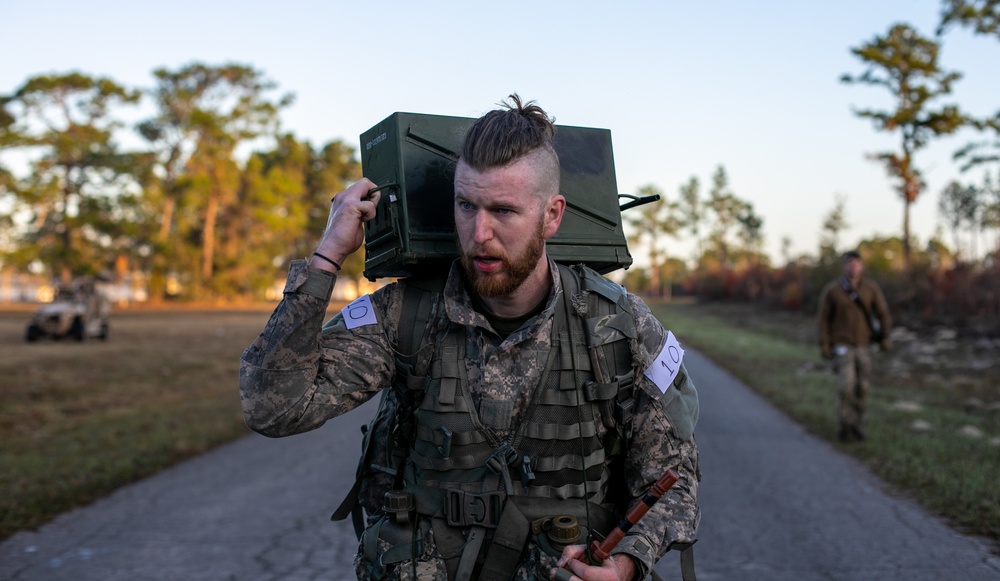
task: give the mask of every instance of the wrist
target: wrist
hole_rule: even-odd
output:
[[[637,573],[640,569],[634,557],[626,553],[618,553],[613,555],[613,561],[616,567],[619,581],[632,581],[636,579]]]
[[[343,262],[346,256],[338,253],[327,253],[317,250],[308,258],[308,263],[309,267],[315,269],[337,274],[342,268]]]
[[[328,272],[334,274],[338,273],[341,269],[340,264],[318,253],[313,253],[313,255],[309,258],[308,263],[311,268]]]

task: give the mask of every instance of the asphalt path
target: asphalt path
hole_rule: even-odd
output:
[[[0,579],[59,581],[213,580],[282,581],[353,578],[354,533],[349,522],[331,523],[328,516],[352,482],[359,448],[359,428],[374,412],[374,401],[313,432],[275,441],[253,434],[123,489],[89,506],[64,514],[36,531],[19,533],[0,545]],[[699,388],[703,413],[697,430],[703,475],[700,497],[703,519],[695,556],[700,581],[727,580],[882,580],[1000,580],[1000,560],[985,541],[960,535],[910,501],[894,498],[864,467],[800,428],[732,377],[693,350],[687,350],[687,365]],[[676,554],[668,554],[656,568],[665,579],[680,579]]]

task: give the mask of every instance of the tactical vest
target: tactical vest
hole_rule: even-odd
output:
[[[638,338],[634,320],[625,290],[585,266],[559,266],[563,290],[553,313],[552,343],[538,382],[529,395],[527,408],[502,438],[482,421],[466,377],[467,337],[463,326],[449,322],[444,315],[443,280],[407,282],[398,332],[397,374],[393,391],[384,390],[379,412],[366,432],[357,484],[333,517],[340,520],[353,508],[355,528],[362,529],[359,506],[348,506],[361,489],[361,501],[369,515],[396,511],[401,523],[413,512],[431,520],[440,552],[457,556],[448,563],[449,578],[460,578],[481,566],[480,578],[508,578],[532,529],[545,515],[568,514],[578,519],[583,531],[592,529],[606,535],[625,506],[614,499],[627,499],[620,460],[632,431],[634,373],[632,351]],[[382,494],[388,489],[405,490],[407,501],[399,507],[381,506]],[[418,551],[415,544],[396,552],[401,560]],[[484,538],[491,539],[488,555],[479,554]],[[379,417],[391,414],[394,419],[388,424]]]
[[[501,490],[507,495],[527,495],[554,499],[585,498],[601,504],[609,478],[606,449],[597,424],[602,422],[601,404],[610,403],[623,389],[631,399],[631,343],[636,337],[634,325],[619,333],[619,338],[608,345],[613,358],[627,364],[625,376],[601,386],[595,377],[581,324],[574,334],[571,321],[583,322],[571,311],[571,306],[560,297],[555,308],[551,346],[542,349],[545,363],[537,385],[531,389],[526,410],[513,421],[509,414],[514,405],[500,406],[485,398],[478,406],[501,410],[490,414],[514,422],[502,430],[508,435],[501,440],[491,425],[481,419],[464,371],[467,351],[465,328],[454,324],[438,341],[424,394],[415,412],[416,432],[404,479],[406,484],[479,493]],[[573,287],[571,270],[564,267],[563,284]],[[594,312],[595,319],[611,314]],[[571,288],[562,297],[576,293]],[[607,427],[615,427],[610,417]]]

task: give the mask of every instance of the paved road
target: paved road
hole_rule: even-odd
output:
[[[879,581],[1000,580],[1000,561],[981,540],[960,536],[913,503],[886,495],[884,486],[859,463],[837,452],[832,446],[806,432],[727,373],[699,354],[688,351],[686,357],[699,389],[702,413],[697,431],[703,476],[700,499],[703,515],[699,542],[695,549],[699,581],[733,580],[802,581],[806,580]],[[659,563],[658,571],[676,576],[675,561],[669,554]]]
[[[371,403],[314,432],[279,441],[252,435],[124,489],[88,507],[65,514],[38,531],[17,534],[0,545],[0,579],[60,581],[212,580],[283,581],[350,578],[355,542],[349,523],[331,523],[327,517],[354,477],[360,427],[375,410]],[[696,353],[688,351],[688,365],[700,388],[703,412],[698,432],[704,478],[701,493],[703,523],[696,555],[700,580],[841,580],[1000,580],[1000,562],[981,541],[958,535],[910,502],[889,497],[864,468],[799,428],[726,373]],[[676,556],[668,554],[657,569],[667,579],[679,579]]]

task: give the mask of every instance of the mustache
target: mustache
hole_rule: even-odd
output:
[[[489,248],[491,247],[475,244],[466,254],[470,259],[479,256],[489,256],[498,259],[504,264],[509,264],[510,260],[510,255],[501,249]]]

